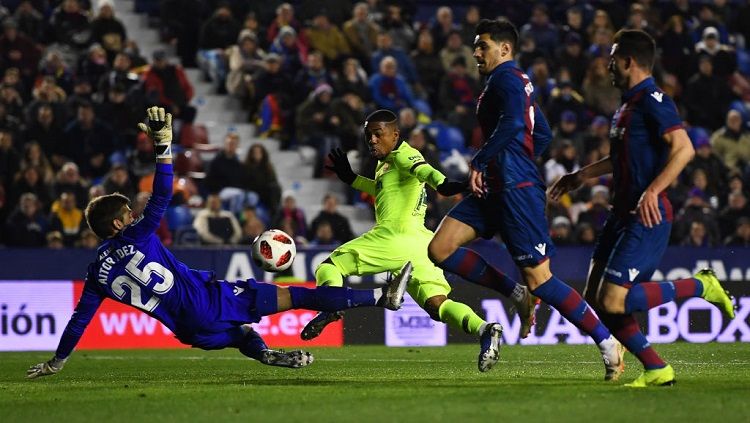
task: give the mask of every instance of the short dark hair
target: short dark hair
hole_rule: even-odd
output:
[[[496,42],[507,42],[511,44],[513,52],[514,54],[517,50],[517,45],[519,37],[518,31],[512,22],[504,19],[496,20],[482,19],[477,25],[475,31],[475,35],[489,34],[491,39]]]
[[[396,124],[398,118],[395,113],[389,110],[385,109],[380,109],[375,111],[368,115],[365,121],[367,125],[371,123],[383,122],[387,124]]]
[[[655,52],[656,48],[654,39],[649,34],[644,31],[635,29],[624,29],[619,31],[614,35],[613,42],[617,47],[613,54],[622,57],[632,57],[639,66],[649,71],[653,69],[655,58]]]
[[[89,202],[85,210],[85,219],[90,229],[101,239],[105,239],[110,237],[114,234],[112,223],[114,219],[121,217],[122,208],[130,203],[129,199],[125,196],[119,193],[104,195],[96,198]]]

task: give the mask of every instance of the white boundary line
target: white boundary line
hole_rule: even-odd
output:
[[[146,360],[165,360],[169,361],[173,360],[194,361],[247,361],[251,359],[242,356],[234,357],[187,356],[178,357],[156,356],[137,356],[131,357],[127,356],[107,355],[92,355],[80,358],[86,360],[137,360],[141,361]],[[465,360],[429,359],[405,359],[391,358],[387,359],[371,358],[352,358],[348,359],[334,358],[316,358],[314,362],[381,362],[385,363],[390,362],[434,363],[451,363],[462,362]],[[750,365],[750,361],[732,360],[724,362],[692,362],[677,360],[673,360],[670,362],[680,365],[703,366],[746,365]],[[601,364],[601,361],[569,361],[547,360],[522,360],[518,363],[525,364],[566,364],[570,365],[581,364]],[[505,360],[501,360],[502,363],[510,363],[513,361]]]

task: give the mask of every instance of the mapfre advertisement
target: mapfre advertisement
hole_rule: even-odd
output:
[[[447,326],[443,323],[432,320],[428,314],[407,294],[400,310],[396,311],[385,310],[385,342],[387,346],[442,346],[446,345],[447,339]]]
[[[80,296],[84,285],[82,281],[0,281],[0,351],[39,350],[54,350]],[[90,323],[76,349],[184,348],[188,346],[182,345],[164,325],[146,314],[129,306],[107,299],[102,304]],[[331,346],[343,346],[343,321],[338,321],[328,326],[321,336],[311,341],[301,341],[299,334],[306,323],[315,316],[315,312],[306,310],[292,310],[266,317],[254,326],[270,347]],[[315,287],[309,283],[303,286]]]

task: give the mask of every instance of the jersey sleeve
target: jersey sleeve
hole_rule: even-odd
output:
[[[369,178],[365,177],[361,175],[357,175],[357,176],[352,184],[353,188],[371,195],[374,196],[376,195],[376,186],[375,181]]]
[[[663,136],[666,134],[675,130],[684,128],[683,121],[678,112],[674,101],[668,96],[659,90],[648,94],[645,100],[647,119],[652,122],[658,129],[659,136]]]
[[[68,323],[60,339],[56,353],[56,358],[65,359],[70,355],[80,339],[89,323],[98,309],[105,297],[96,289],[89,277],[87,277],[83,291],[75,310]]]
[[[162,218],[170,202],[172,196],[173,176],[173,171],[172,164],[164,163],[157,163],[153,184],[153,189],[152,194],[145,207],[141,218],[133,224],[126,228],[123,233],[126,237],[138,240],[146,238],[155,232],[158,228]]]
[[[533,134],[534,156],[537,157],[541,156],[546,150],[551,142],[553,135],[548,122],[540,107],[535,102],[534,107],[534,121]]]
[[[394,158],[394,165],[400,170],[413,175],[421,182],[426,183],[435,190],[446,178],[443,174],[427,163],[421,153],[417,150],[411,147],[403,151],[398,151]]]
[[[508,78],[504,81],[500,78],[493,77],[488,88],[488,93],[498,97],[498,103],[502,105],[503,113],[490,137],[472,159],[472,168],[483,172],[489,162],[497,156],[506,146],[510,144],[525,127],[524,115],[525,109],[525,93],[522,86]]]

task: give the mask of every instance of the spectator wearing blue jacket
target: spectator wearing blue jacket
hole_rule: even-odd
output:
[[[403,108],[414,106],[415,100],[412,91],[405,79],[397,73],[398,67],[397,60],[391,56],[386,56],[380,61],[379,72],[373,75],[370,80],[369,84],[373,99],[378,107],[390,110],[396,113]]]
[[[414,65],[410,57],[405,51],[393,46],[393,41],[389,32],[381,32],[377,38],[377,49],[372,56],[371,70],[380,69],[381,61],[388,56],[394,58],[398,65],[400,72],[409,84],[415,84],[420,82]]]

